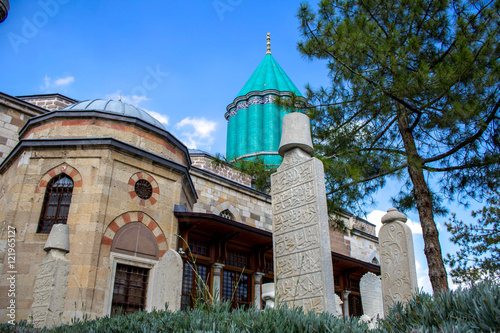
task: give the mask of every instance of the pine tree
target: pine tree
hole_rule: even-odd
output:
[[[309,4],[303,4],[298,13],[303,40],[298,43],[299,51],[309,59],[319,59],[327,63],[332,86],[315,90],[307,87],[316,153],[324,160],[330,202],[336,207],[356,210],[358,202],[371,202],[373,194],[385,184],[388,177],[396,178],[406,184],[400,189],[395,189],[394,204],[401,209],[417,208],[422,228],[430,280],[435,292],[449,289],[434,216],[447,213],[441,202],[445,199],[456,199],[463,203],[472,197],[482,197],[492,180],[499,177],[499,160],[500,54],[499,34],[500,16],[500,0],[485,1],[407,0],[400,1],[382,0],[322,0],[315,11]]]
[[[472,212],[472,218],[480,217],[475,223],[467,223],[457,219],[455,214],[447,224],[448,231],[452,234],[451,241],[460,247],[459,251],[452,255],[448,254],[445,260],[452,267],[451,274],[452,278],[455,283],[473,284],[480,281],[489,280],[495,283],[500,283],[500,197],[498,193],[490,195],[487,201],[487,205],[480,210]]]

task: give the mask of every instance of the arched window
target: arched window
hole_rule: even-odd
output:
[[[230,209],[227,209],[223,211],[218,215],[220,216],[230,220],[234,220],[234,216],[233,215],[229,210]]]
[[[61,173],[50,180],[47,186],[40,219],[37,232],[40,233],[50,233],[51,229],[54,224],[66,224],[72,195],[73,187],[74,186],[73,181],[68,175]]]
[[[149,279],[150,273],[150,267],[142,267],[128,259],[126,263],[117,263],[115,272],[112,301],[111,304],[111,315],[123,313],[129,314],[141,310],[146,310]],[[111,251],[132,256],[155,260],[159,260],[159,250],[157,240],[152,231],[142,223],[137,222],[127,224],[119,229],[115,236],[111,245]]]

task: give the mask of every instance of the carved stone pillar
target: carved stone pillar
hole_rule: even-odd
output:
[[[265,274],[261,272],[256,272],[253,274],[254,280],[254,306],[258,309],[262,308],[261,307],[261,282],[262,278]]]
[[[213,266],[213,278],[212,295],[214,300],[216,301],[220,301],[221,299],[221,289],[222,291],[221,284],[221,273],[224,266],[224,264],[218,263],[214,263]]]
[[[31,315],[34,325],[39,328],[46,327],[50,328],[63,324],[61,318],[63,314],[64,310],[70,267],[70,261],[64,257],[69,251],[69,229],[68,225],[62,224],[55,224],[52,228],[44,248],[47,253],[39,266],[33,293],[33,303],[31,309]]]
[[[334,287],[332,261],[330,243],[324,171],[323,164],[317,159],[312,157],[313,151],[310,133],[310,120],[305,114],[294,112],[283,116],[283,129],[279,153],[284,158],[276,173],[271,175],[272,189],[273,223],[273,245],[275,269],[276,297],[278,302],[292,306],[300,306],[306,311],[312,310],[318,313],[327,312],[338,316],[334,295]]]
[[[392,208],[382,218],[382,226],[380,230],[379,235],[382,281],[382,290],[385,316],[389,308],[396,302],[407,302],[418,288],[413,244],[412,233],[409,227],[405,223],[407,219],[406,215]]]

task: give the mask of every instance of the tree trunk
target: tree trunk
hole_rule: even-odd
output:
[[[427,260],[430,280],[434,293],[448,290],[447,274],[443,262],[437,227],[434,221],[432,201],[430,191],[425,179],[423,171],[422,159],[418,153],[415,143],[412,131],[409,125],[407,110],[399,104],[398,109],[398,128],[403,140],[405,150],[408,155],[408,170],[411,181],[413,185],[413,194],[416,201],[420,222],[422,227],[424,243],[424,251]]]

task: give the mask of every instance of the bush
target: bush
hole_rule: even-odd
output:
[[[380,322],[379,329],[383,332],[500,332],[500,286],[489,283],[481,283],[466,289],[459,289],[455,291],[444,292],[433,296],[420,292],[416,294],[410,302],[404,305],[400,303],[396,304],[385,319]]]
[[[301,332],[368,332],[366,323],[358,322],[357,318],[337,318],[327,314],[304,313],[299,309],[278,308],[261,311],[253,309],[245,310],[231,310],[229,303],[221,303],[211,306],[202,304],[194,309],[186,311],[170,312],[166,311],[140,312],[134,314],[100,318],[94,320],[76,321],[70,325],[65,325],[52,329],[39,330],[24,321],[16,325],[0,324],[0,332],[201,332],[282,332],[286,333]],[[500,286],[484,283],[466,289],[443,293],[433,296],[423,293],[417,293],[409,303],[404,305],[396,304],[384,320],[379,321],[379,327],[371,332],[375,333],[402,332],[500,332]]]

